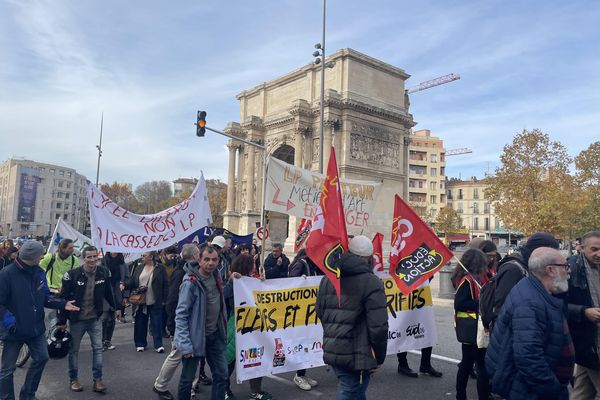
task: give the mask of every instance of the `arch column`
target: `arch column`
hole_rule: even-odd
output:
[[[235,175],[236,151],[238,146],[231,141],[227,145],[229,152],[229,160],[228,177],[227,198],[227,202],[226,211],[230,212],[234,211],[235,205],[235,197],[236,192],[235,187]]]
[[[236,193],[235,211],[240,212],[242,211],[242,185],[244,174],[245,161],[244,154],[244,147],[241,143],[237,146],[237,150],[238,158],[236,188],[235,187]]]
[[[253,146],[246,146],[248,154],[247,160],[246,173],[246,211],[253,211],[255,206],[254,201],[255,168],[255,150]]]

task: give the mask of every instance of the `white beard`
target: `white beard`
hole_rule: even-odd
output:
[[[563,279],[559,276],[555,277],[557,278],[554,278],[552,286],[550,290],[552,294],[558,294],[563,293],[568,291],[568,279]]]

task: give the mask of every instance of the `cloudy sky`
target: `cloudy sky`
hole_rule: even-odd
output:
[[[15,156],[73,167],[93,180],[95,175],[100,116],[104,111],[104,134],[101,181],[123,181],[137,184],[151,180],[200,175],[227,180],[226,139],[210,133],[203,139],[196,139],[194,126],[196,109],[209,110],[209,126],[223,128],[228,121],[239,121],[238,93],[311,62],[314,43],[321,39],[322,0],[188,1],[48,1],[0,0],[0,161]],[[449,158],[446,173],[452,177],[480,176],[497,166],[501,148],[523,129],[539,128],[564,144],[573,156],[600,137],[600,1],[474,1],[328,0],[327,52],[349,47],[404,69],[411,76],[408,86],[452,72],[462,75],[460,81],[411,95],[411,111],[420,129],[429,129],[444,140],[447,148],[470,147],[474,154]]]

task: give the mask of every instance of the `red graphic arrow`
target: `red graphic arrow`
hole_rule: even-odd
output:
[[[270,177],[269,179],[271,183],[275,188],[275,192],[272,201],[272,203],[282,206],[286,206],[286,211],[288,211],[296,205],[288,199],[287,202],[280,200],[277,199],[279,195],[280,191],[280,187],[276,184],[272,178]]]

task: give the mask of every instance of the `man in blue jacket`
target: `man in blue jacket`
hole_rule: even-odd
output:
[[[494,327],[486,356],[485,364],[492,381],[492,391],[510,400],[523,399],[546,399],[566,400],[569,396],[567,386],[573,374],[575,357],[575,352],[567,324],[565,303],[563,299],[554,296],[568,291],[569,267],[564,256],[554,248],[542,247],[533,251],[528,263],[530,275],[520,281],[509,294]]]
[[[189,400],[193,381],[201,357],[205,357],[210,367],[213,380],[211,400],[221,400],[225,399],[226,382],[228,378],[228,370],[226,356],[226,312],[221,279],[216,269],[219,261],[219,254],[215,248],[209,245],[201,248],[200,253],[198,271],[187,263],[184,268],[186,275],[181,283],[178,304],[176,309],[174,346],[183,356],[183,367],[178,390],[178,400]]]
[[[38,265],[46,251],[38,241],[28,241],[23,244],[14,263],[4,268],[0,272],[0,339],[4,341],[0,373],[0,400],[15,400],[13,377],[17,357],[22,346],[26,343],[31,353],[32,361],[25,380],[20,392],[20,400],[34,400],[37,389],[46,363],[49,357],[46,343],[44,317],[44,307],[74,311],[80,310],[73,303],[51,297],[44,272]]]

